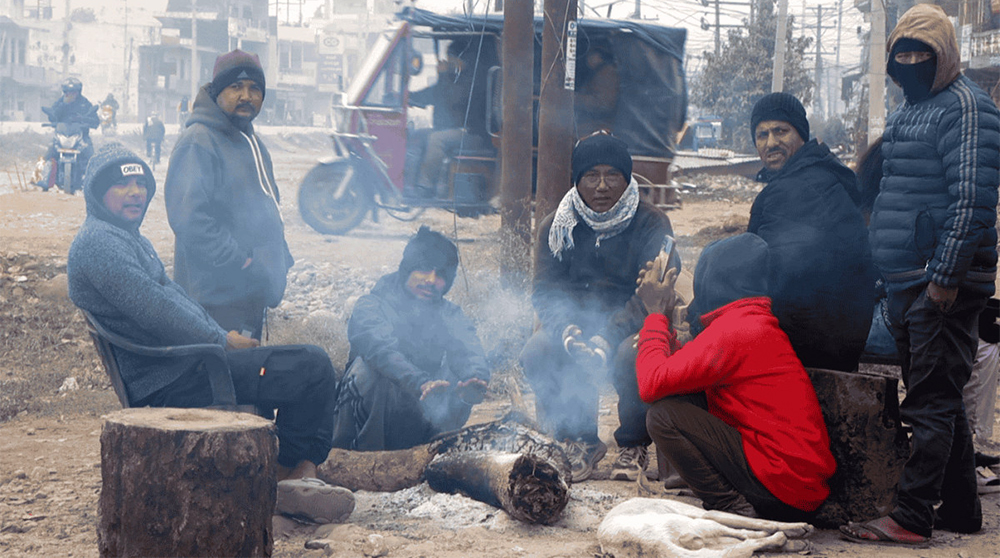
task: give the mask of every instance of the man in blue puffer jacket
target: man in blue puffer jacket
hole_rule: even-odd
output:
[[[890,37],[887,72],[903,90],[906,100],[889,118],[883,138],[884,174],[873,209],[870,235],[874,260],[887,283],[889,325],[902,358],[902,376],[908,392],[900,408],[903,422],[913,425],[912,450],[899,482],[897,505],[886,517],[840,527],[846,537],[859,542],[925,544],[934,528],[972,534],[982,528],[982,513],[977,491],[971,434],[962,401],[962,390],[970,376],[977,345],[978,316],[994,291],[997,255],[996,210],[1000,162],[1000,114],[988,95],[960,72],[959,52],[954,27],[940,7],[921,3],[906,11]]]

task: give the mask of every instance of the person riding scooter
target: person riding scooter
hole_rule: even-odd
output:
[[[89,130],[100,126],[100,121],[96,113],[96,107],[82,95],[82,83],[78,78],[70,77],[63,81],[61,87],[63,96],[50,106],[41,109],[47,115],[52,126],[56,127],[61,124],[77,127],[82,135],[82,140],[79,146],[80,153],[76,162],[76,168],[71,179],[73,184],[78,184],[93,152],[93,147],[89,137]],[[43,188],[47,190],[54,184],[58,159],[56,143],[52,142],[44,157],[52,163],[47,183]]]
[[[117,112],[120,107],[118,102],[115,98],[113,94],[109,92],[105,99],[101,103],[98,112],[101,123],[102,134],[115,134],[117,125]]]

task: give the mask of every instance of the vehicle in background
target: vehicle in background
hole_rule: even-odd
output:
[[[398,14],[398,20],[382,33],[339,103],[333,109],[335,131],[331,135],[335,154],[321,161],[303,179],[298,192],[299,209],[306,223],[324,234],[344,234],[358,225],[370,213],[376,220],[379,207],[394,218],[414,219],[427,207],[445,208],[461,216],[475,216],[495,211],[490,202],[498,193],[502,129],[501,98],[501,69],[497,64],[501,48],[502,16],[466,17],[443,16],[409,7]],[[687,93],[683,69],[683,50],[686,31],[633,21],[585,20],[578,21],[578,59],[586,56],[589,48],[599,48],[615,61],[618,81],[612,121],[613,133],[628,143],[633,157],[633,173],[645,197],[663,208],[678,207],[677,187],[671,179],[670,165],[674,155],[676,138],[686,119]],[[485,103],[485,107],[468,107],[467,114],[483,114],[490,146],[473,149],[464,146],[444,159],[441,183],[430,197],[414,195],[412,166],[415,131],[409,127],[411,80],[425,70],[424,53],[434,54],[438,60],[453,41],[467,41],[478,55],[461,70],[474,72],[471,91],[481,88],[485,95],[470,95],[470,102]],[[541,46],[542,18],[535,18],[534,110],[537,136],[538,97],[541,80]]]
[[[43,127],[54,127],[54,134],[52,142],[52,147],[57,155],[56,159],[49,160],[46,168],[47,172],[43,172],[43,181],[38,184],[44,191],[48,191],[52,186],[56,186],[68,194],[72,194],[81,189],[84,170],[80,163],[81,159],[80,155],[87,147],[87,141],[84,137],[83,125],[76,123],[61,122],[57,124],[43,123]]]
[[[105,104],[99,107],[98,112],[98,116],[100,120],[100,127],[103,136],[112,136],[116,135],[117,130],[115,114],[116,110],[113,106]]]

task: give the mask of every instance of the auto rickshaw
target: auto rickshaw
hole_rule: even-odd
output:
[[[501,16],[470,17],[444,16],[409,7],[378,38],[351,84],[333,110],[335,130],[331,135],[335,155],[320,161],[304,178],[299,189],[299,209],[306,223],[324,234],[344,234],[358,225],[369,212],[375,220],[379,208],[397,219],[412,220],[429,207],[445,208],[463,216],[475,216],[496,211],[490,202],[498,195],[502,135],[500,51],[503,20]],[[586,125],[608,129],[628,143],[633,159],[633,172],[645,197],[662,208],[677,207],[678,201],[670,170],[676,139],[686,117],[687,93],[683,69],[683,48],[687,31],[640,22],[585,19],[577,22],[577,136],[586,135],[581,98],[599,70],[605,92]],[[460,56],[461,69],[453,74],[438,74],[438,79],[461,81],[468,92],[461,96],[458,112],[462,120],[452,126],[466,130],[449,147],[432,187],[417,188],[425,173],[422,149],[426,148],[428,136],[439,130],[438,106],[434,106],[435,127],[418,130],[409,119],[420,94],[410,90],[423,77],[426,81],[425,53],[441,61]],[[537,141],[538,96],[541,80],[541,18],[536,18],[534,67],[535,137]],[[600,58],[603,70],[591,67]]]

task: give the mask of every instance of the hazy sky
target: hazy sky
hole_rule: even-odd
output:
[[[686,51],[690,56],[696,56],[707,50],[714,50],[714,32],[701,29],[701,19],[714,24],[714,3],[704,7],[700,0],[641,0],[643,18],[666,26],[687,28],[688,32]],[[816,6],[823,6],[824,24],[832,27],[823,31],[822,39],[825,67],[832,68],[836,61],[837,30],[836,25],[838,4],[836,0],[789,0],[789,14],[795,17],[795,35],[801,34],[799,26],[805,6],[809,27],[806,31],[810,37],[815,37]],[[840,39],[840,67],[846,69],[858,64],[861,50],[857,30],[859,26],[866,32],[869,26],[851,0],[843,2],[843,21]],[[611,14],[612,18],[626,18],[634,12],[635,0],[583,0],[588,17],[598,17],[595,10],[603,16],[607,13],[608,5],[613,2]],[[726,0],[727,4],[720,5],[721,21],[723,25],[737,25],[749,15],[749,6],[739,6],[728,4],[733,0]],[[433,11],[444,12],[463,9],[467,0],[418,0],[416,6]],[[487,0],[473,0],[476,12],[482,12],[487,6]],[[723,43],[728,28],[722,28]],[[689,64],[697,67],[697,60],[689,60]]]

